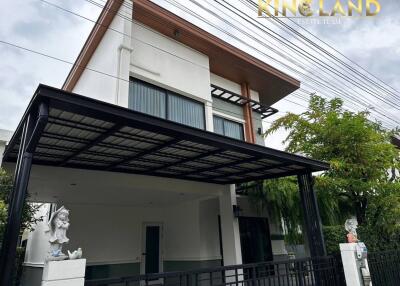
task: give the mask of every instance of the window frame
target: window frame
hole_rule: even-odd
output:
[[[129,84],[130,84],[136,81],[147,86],[158,90],[163,92],[165,95],[165,118],[161,117],[154,116],[154,117],[160,118],[166,120],[179,124],[190,127],[203,130],[206,130],[206,106],[204,102],[192,98],[181,94],[162,87],[156,85],[137,78],[131,76],[129,79]],[[169,119],[169,97],[170,93],[174,95],[182,98],[186,100],[191,101],[197,104],[201,104],[202,108],[203,118],[203,128],[199,128],[174,121]],[[128,108],[129,106],[129,100],[131,95],[129,90],[128,99]],[[152,116],[151,114],[143,113]],[[131,109],[135,111],[137,110]],[[141,111],[136,111],[139,112]]]
[[[214,110],[212,116],[213,116],[213,120],[214,122],[214,117],[217,117],[222,119],[228,121],[239,124],[241,127],[243,138],[244,139],[240,139],[228,136],[225,133],[225,126],[223,123],[223,133],[225,134],[220,134],[221,135],[230,138],[243,141],[246,141],[246,136],[244,128],[245,122],[245,120],[244,120],[218,112],[214,112]],[[216,133],[215,130],[213,127],[213,132]],[[218,134],[220,133],[217,133]]]

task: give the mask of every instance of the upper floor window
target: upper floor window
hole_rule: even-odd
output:
[[[204,104],[189,98],[179,95],[175,93],[153,85],[136,79],[131,79],[130,82],[128,105],[130,109],[148,114],[154,116],[166,119],[183,124],[201,129],[205,129],[205,115]]]
[[[214,132],[229,137],[241,140],[244,140],[244,135],[243,124],[218,116],[214,115],[213,118]]]

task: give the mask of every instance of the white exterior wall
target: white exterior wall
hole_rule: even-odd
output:
[[[210,89],[210,81],[209,58],[205,55],[184,45],[149,28],[140,23],[135,22],[132,26],[132,51],[130,61],[130,76],[137,78],[199,101],[205,103],[206,129],[213,132],[212,107],[212,101]],[[126,99],[121,101],[128,105],[127,94]]]
[[[203,201],[192,201],[166,207],[135,207],[112,205],[65,204],[70,211],[70,221],[71,225],[68,231],[69,243],[63,249],[75,250],[80,246],[89,265],[132,263],[140,263],[142,258],[142,228],[144,223],[163,223],[163,240],[162,261],[200,261],[221,259],[219,247],[218,226],[218,211],[215,207],[216,199]],[[25,266],[43,266],[46,253],[48,249],[47,236],[44,232],[47,228],[47,217],[45,220],[37,225],[36,230],[30,233],[28,237],[27,252],[25,258]],[[41,208],[41,215],[46,215],[49,208]]]
[[[228,90],[240,95],[241,95],[241,85],[237,83],[224,78],[213,73],[210,73],[210,77],[211,83]],[[257,91],[250,89],[250,98],[256,101],[259,101],[259,94]]]
[[[224,191],[220,193],[219,201],[221,220],[221,233],[222,239],[223,255],[224,265],[229,265],[242,264],[242,257],[240,239],[240,235],[238,219],[234,217],[233,210],[233,205],[237,205],[236,195],[235,190],[235,185],[228,185]]]
[[[178,93],[205,102],[211,102],[210,85],[210,81],[209,60],[207,56],[153,30],[139,23],[133,23],[133,40],[132,45],[133,51],[131,55],[131,75]]]
[[[199,202],[199,215],[200,245],[199,249],[200,251],[201,257],[208,257],[209,260],[214,260],[221,259],[220,250],[219,232],[218,217],[220,213],[219,204],[218,198],[213,198],[205,200]]]
[[[203,261],[220,259],[218,220],[219,211],[218,198],[220,192],[224,190],[223,186],[154,177],[63,168],[55,168],[39,166],[33,166],[29,188],[30,199],[37,202],[48,202],[57,203],[58,207],[63,205],[70,210],[70,220],[71,224],[68,234],[71,242],[64,248],[72,250],[82,247],[84,254],[84,258],[88,258],[88,265],[101,264],[135,263],[140,262],[142,250],[142,223],[164,223],[164,247],[163,260],[168,261]],[[35,266],[43,264],[48,245],[46,236],[44,232],[47,228],[47,219],[38,224],[35,231],[29,234],[25,264],[31,266]],[[48,211],[48,206],[41,209],[41,215],[46,215]]]
[[[194,201],[162,208],[145,207],[141,208],[137,207],[133,208],[117,206],[68,205],[71,211],[71,226],[69,233],[71,240],[67,248],[76,249],[81,246],[89,264],[136,263],[141,262],[142,244],[142,227],[144,222],[163,223],[163,243],[162,260],[167,261],[187,261],[220,259],[218,252],[214,252],[210,249],[201,248],[200,230],[198,221],[200,220],[199,203]],[[202,235],[213,236],[213,233],[204,233]],[[214,235],[218,238],[218,227]],[[217,221],[217,215],[214,220]]]
[[[86,69],[83,72],[75,87],[73,88],[73,92],[114,104],[119,104],[118,99],[119,90],[120,85],[125,85],[125,90],[128,85],[129,74],[124,73],[119,63],[129,61],[129,53],[127,58],[121,58],[122,51],[130,48],[130,31],[131,23],[121,17],[115,16],[110,25],[110,29],[107,30],[89,62]],[[124,6],[131,5],[131,1],[124,1],[118,13],[129,16],[132,10]],[[106,72],[109,76],[102,74]],[[101,73],[92,71],[93,69]],[[119,81],[119,78],[124,79]],[[120,31],[121,33],[115,32]]]
[[[86,69],[74,88],[73,92],[104,101],[126,107],[128,106],[129,77],[132,76],[208,104],[212,102],[210,91],[210,81],[209,60],[207,56],[186,46],[147,27],[142,24],[125,20],[120,17],[115,17],[89,62],[87,67],[112,75],[108,76]],[[130,16],[131,12],[122,4],[119,13]],[[124,1],[125,5],[131,5],[130,1]],[[122,34],[118,33],[112,30],[122,31]],[[209,123],[207,129],[212,130]]]
[[[0,141],[0,166],[1,166],[3,157],[4,149],[5,151],[6,142],[4,141]]]
[[[8,130],[6,130],[0,129],[0,168],[2,164],[3,155],[5,148],[8,142],[11,138],[12,136],[12,132]]]
[[[241,93],[241,85],[239,84],[224,78],[217,75],[213,73],[210,73],[210,77],[211,83],[228,90],[240,95]]]
[[[212,131],[213,127],[211,105],[209,60],[207,56],[186,46],[147,27],[142,24],[125,20],[120,17],[115,17],[89,62],[88,67],[82,74],[72,92],[80,94],[110,103],[116,104],[128,108],[129,80],[130,75],[199,101],[205,103],[206,129]],[[118,13],[130,16],[132,11],[123,5],[131,5],[130,1],[125,1]],[[110,76],[94,72],[88,69],[95,70],[109,74]],[[122,31],[118,33],[113,30]]]
[[[25,265],[35,267],[42,267],[46,254],[49,249],[49,244],[47,238],[46,240],[45,231],[49,229],[47,225],[48,221],[47,216],[49,212],[50,208],[50,204],[44,204],[39,210],[35,216],[38,218],[43,216],[43,221],[37,223],[34,231],[28,233],[26,250],[25,255]]]

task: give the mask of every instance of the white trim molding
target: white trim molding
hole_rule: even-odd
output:
[[[220,112],[213,110],[213,115],[216,115],[233,121],[243,124],[245,123],[245,120],[234,116],[229,115],[225,113]]]

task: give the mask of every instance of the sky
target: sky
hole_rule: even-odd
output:
[[[400,47],[400,0],[380,0],[382,9],[377,17],[364,17],[342,18],[339,23],[332,20],[331,23],[310,23],[298,22],[300,26],[310,31],[347,57],[397,90],[400,90]],[[8,42],[21,46],[71,62],[75,60],[93,25],[90,21],[85,20],[55,8],[40,0],[3,0],[0,12],[0,42]],[[14,130],[37,86],[41,83],[57,87],[61,87],[70,69],[71,65],[18,49],[0,43],[0,129]],[[250,26],[243,28],[254,37],[262,39],[263,44],[246,38],[237,28],[246,24],[219,4],[223,0],[195,0],[212,12],[208,12],[188,0],[175,0],[204,18],[205,22],[183,10],[172,6],[169,0],[155,0],[153,1],[201,27],[297,78],[299,76],[271,59],[280,58],[270,50],[266,48],[265,44],[275,44],[282,52],[296,56],[293,52],[286,50],[271,38]],[[303,47],[293,36],[278,28],[268,18],[257,18],[257,14],[243,4],[242,0],[223,1],[251,16],[258,23],[266,26],[286,39],[298,44],[302,51],[313,53],[308,47]],[[47,0],[96,21],[101,9],[84,0]],[[367,103],[369,107],[385,110],[386,118],[378,115],[392,127],[396,124],[386,117],[400,119],[399,111],[355,87],[358,98]],[[304,111],[305,102],[294,96],[290,96],[274,105],[281,111],[277,116],[281,116],[288,111],[298,113]],[[307,73],[313,77],[329,76],[316,65],[309,63],[306,67]],[[281,141],[284,133],[280,133],[266,141],[272,147],[282,149]],[[325,6],[328,11],[334,1],[325,0]],[[295,28],[310,39],[316,40],[300,28]],[[337,82],[337,87],[347,93],[347,87]],[[350,101],[346,106],[359,110],[353,105]],[[391,101],[398,105],[399,100],[393,97]],[[103,5],[105,0],[93,0]],[[222,20],[211,13],[224,16]],[[266,126],[275,118],[268,118]],[[303,21],[304,19],[293,18],[293,21]],[[294,66],[287,61],[286,66]],[[308,88],[310,92],[318,89]],[[389,97],[388,93],[381,97]],[[298,103],[293,104],[287,100]],[[239,39],[245,39],[244,43]]]

